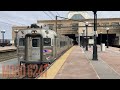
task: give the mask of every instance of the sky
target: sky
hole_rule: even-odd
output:
[[[63,17],[67,17],[67,15],[69,11],[0,11],[0,31],[3,30],[7,31],[5,33],[5,39],[12,39],[12,26],[15,25],[21,26],[26,25],[28,26],[29,25],[33,23],[37,23],[37,20],[51,20],[51,19],[55,20],[55,16],[58,15]],[[100,18],[120,18],[120,11],[98,11],[97,13],[97,17]],[[93,12],[91,11],[87,11],[91,18],[93,18]],[[2,37],[1,32],[0,34],[0,40]]]

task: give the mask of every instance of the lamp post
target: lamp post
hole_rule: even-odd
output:
[[[102,32],[100,32],[100,46],[102,43]]]
[[[16,48],[17,46],[17,34],[19,30],[14,30],[15,34],[16,32],[15,43]]]
[[[84,40],[85,30],[83,30],[83,49],[84,47]]]
[[[79,41],[78,39],[79,43],[78,46],[79,44],[81,48],[81,39],[80,41],[81,37],[80,39],[80,33],[79,33],[78,37]]]
[[[57,34],[57,17],[59,16],[56,16],[56,30],[55,30]]]
[[[1,30],[1,32],[3,36],[3,42],[2,47],[4,47],[5,46],[4,41],[4,36],[5,30]]]
[[[97,34],[96,36],[97,32],[97,11],[93,11],[94,15],[94,39],[93,52],[93,60],[98,60],[97,51],[97,44],[96,46],[97,43],[97,39],[96,38]]]
[[[81,35],[81,41],[80,43],[83,47],[83,33],[81,33],[82,37]]]
[[[102,32],[100,32],[100,40],[101,52],[102,50]]]
[[[86,29],[86,51],[88,51],[88,32],[87,28],[89,23],[87,22],[85,23]]]
[[[108,36],[109,28],[106,28],[107,34],[107,49],[108,47]]]

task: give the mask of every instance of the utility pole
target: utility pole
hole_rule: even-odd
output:
[[[14,41],[16,48],[17,46],[18,40],[17,39],[17,35],[19,30],[14,30],[15,34],[16,32],[15,43]]]
[[[93,52],[93,60],[98,60],[97,49],[97,44],[96,46],[97,43],[97,39],[96,38],[97,34],[96,36],[97,32],[96,34],[97,30],[97,11],[93,11],[94,15],[94,39]]]
[[[81,48],[81,46],[80,35],[80,34],[79,32],[78,39],[78,44],[79,42],[78,46],[79,44]]]
[[[81,35],[81,45],[83,48],[83,33],[81,33],[82,37]]]
[[[84,42],[85,30],[83,30],[83,49],[85,47],[84,44]]]
[[[57,32],[57,17],[59,16],[56,16],[56,34]]]
[[[108,42],[109,44],[108,40],[108,36],[109,28],[106,28],[107,34],[107,49],[108,47]]]
[[[55,37],[55,57],[57,57],[57,47],[56,49],[57,45],[57,37]],[[56,16],[56,30],[55,30],[57,34],[57,17],[59,16]]]
[[[102,50],[102,32],[100,32],[100,40],[101,52]]]
[[[86,27],[86,51],[88,51],[88,33],[87,26],[88,28],[88,23],[87,21],[85,25]]]
[[[4,40],[4,36],[5,30],[1,30],[2,36],[3,34],[3,38],[2,47],[6,46],[5,45]]]

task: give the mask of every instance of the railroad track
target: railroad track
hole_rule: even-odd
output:
[[[9,60],[10,59],[17,58],[17,51],[16,50],[12,50],[10,51],[3,51],[1,52],[0,50],[0,62],[3,61]]]
[[[19,76],[18,74],[19,70],[17,69],[16,71],[12,72],[11,76],[9,78],[9,76],[5,78],[2,79],[37,79],[42,76],[45,72],[47,72],[48,69],[54,64],[56,60],[55,61],[47,66],[44,70],[45,71],[43,71],[38,75],[36,77],[32,77],[22,76],[23,75]],[[18,75],[18,76],[17,77],[17,75]],[[12,76],[14,77],[11,77]]]
[[[27,77],[27,76],[22,76],[22,75],[19,76],[19,75],[17,76],[18,73],[19,73],[19,70],[17,69],[14,72],[11,73],[10,74],[12,74],[13,77],[10,77],[9,76],[3,79],[36,79],[42,76],[45,72],[47,72],[48,69],[56,62],[57,59],[60,58],[61,55],[63,55],[67,50],[62,53],[61,55],[60,54],[58,58],[57,58],[55,60],[44,69],[44,71],[40,72],[40,74],[35,77]],[[15,54],[17,54],[15,53]],[[13,56],[13,55],[12,56]],[[17,56],[17,55],[16,55]],[[9,74],[9,73],[8,73]]]

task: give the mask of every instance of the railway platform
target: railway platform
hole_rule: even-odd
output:
[[[38,79],[120,79],[120,52],[118,48],[111,47],[107,48],[106,49],[103,53],[101,50],[99,45],[98,48],[98,60],[92,60],[93,48],[91,47],[89,47],[88,51],[84,50],[86,49],[79,46],[74,46],[69,50],[55,62],[53,64],[49,69],[44,72],[42,76],[37,78]],[[61,63],[62,61],[62,65]]]
[[[13,50],[14,50],[18,49],[14,46],[7,46],[3,47],[0,47],[0,52],[5,52]]]
[[[119,48],[112,47],[106,48],[106,50],[102,52],[100,46],[96,46],[98,47],[98,58],[97,62],[95,59],[93,62],[92,58],[93,52],[93,48],[91,47],[88,48],[88,51],[85,50],[85,48],[78,46],[74,46],[67,51],[52,64],[48,69],[43,72],[41,76],[36,77],[36,79],[120,79],[120,53]],[[0,79],[4,79],[2,70],[2,66],[10,65],[14,65],[13,66],[18,64],[18,62],[17,58],[13,58],[15,59],[10,59],[5,61],[1,61],[0,64]]]

